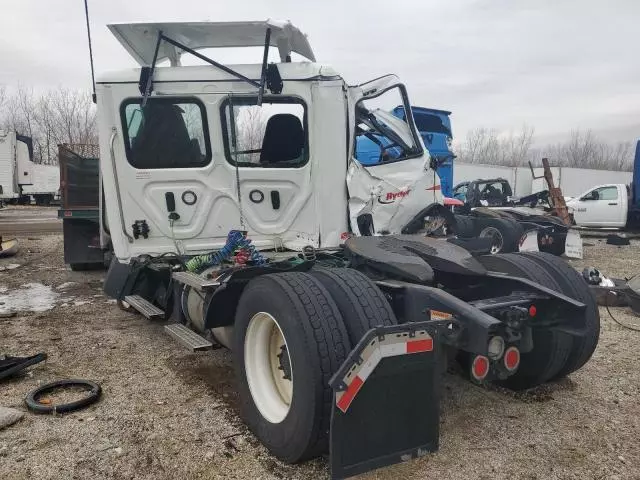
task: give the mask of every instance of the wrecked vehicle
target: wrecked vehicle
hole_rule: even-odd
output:
[[[453,191],[454,198],[464,203],[456,208],[454,233],[463,238],[476,236],[492,238],[492,252],[540,251],[559,256],[564,254],[574,258],[582,258],[582,241],[580,235],[563,223],[561,219],[546,212],[544,208],[549,209],[549,191],[544,191],[520,198],[515,198],[509,181],[502,178],[476,180],[457,184]]]
[[[599,314],[588,288],[577,272],[557,258],[540,253],[475,256],[448,241],[403,234],[407,227],[444,205],[437,179],[411,114],[403,121],[387,111],[399,103],[410,112],[407,89],[393,74],[356,86],[348,86],[335,69],[317,63],[306,36],[289,22],[270,22],[117,24],[108,27],[141,67],[102,75],[97,84],[101,163],[106,212],[114,255],[104,286],[105,293],[148,317],[171,320],[164,329],[192,350],[209,349],[214,341],[232,350],[243,420],[273,455],[292,464],[330,452],[331,476],[341,478],[417,457],[438,449],[440,380],[446,362],[458,360],[473,382],[493,381],[512,389],[526,389],[570,374],[588,362],[598,342]],[[383,134],[401,153],[395,160],[365,167],[354,158],[356,135]],[[199,52],[203,48],[264,46],[263,62],[247,65],[223,65]],[[182,54],[194,55],[210,65],[180,66]],[[268,63],[270,48],[278,49],[279,63]]]

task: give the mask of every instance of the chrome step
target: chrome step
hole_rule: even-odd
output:
[[[125,296],[124,301],[130,305],[133,308],[144,316],[149,319],[162,318],[164,317],[164,311],[154,305],[145,299],[138,295],[128,295],[130,296]]]
[[[221,284],[217,280],[213,280],[207,279],[199,275],[189,272],[182,271],[180,272],[175,272],[172,274],[172,278],[177,281],[183,284],[190,286],[199,290],[203,290],[219,286]]]
[[[184,325],[179,323],[164,326],[166,332],[179,342],[194,352],[212,349],[213,344]]]

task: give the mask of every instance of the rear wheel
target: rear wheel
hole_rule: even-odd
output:
[[[290,463],[302,461],[324,453],[328,446],[328,436],[333,394],[327,382],[344,361],[350,349],[348,335],[337,306],[321,283],[311,275],[297,272],[264,275],[249,282],[240,299],[235,317],[233,354],[243,419],[252,431],[273,454],[282,460]]]
[[[392,309],[384,295],[372,280],[359,271],[352,269],[319,269],[312,273],[323,285],[329,292],[336,303],[344,321],[352,346],[356,345],[368,330],[377,326],[396,325],[397,321]]]
[[[586,304],[584,331],[584,337],[573,337],[573,345],[566,363],[555,377],[561,377],[578,370],[590,359],[598,343],[600,330],[600,318],[596,300],[591,290],[580,274],[563,260],[553,255],[539,252],[529,252],[521,254],[553,274],[554,278],[561,287],[560,292],[585,304]]]
[[[565,333],[546,328],[532,328],[533,342],[533,351],[521,354],[520,365],[516,373],[499,383],[509,388],[517,390],[531,388],[557,377],[566,364],[572,347],[572,337]],[[487,269],[531,280],[557,291],[562,291],[561,287],[556,281],[548,270],[521,254],[506,254],[478,257]]]
[[[524,232],[523,227],[515,221],[503,218],[472,217],[475,226],[474,231],[477,236],[481,238],[492,238],[492,245],[491,254],[502,253],[517,252],[520,240]]]

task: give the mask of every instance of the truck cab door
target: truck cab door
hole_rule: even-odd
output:
[[[424,209],[432,204],[442,204],[441,188],[437,174],[431,167],[430,157],[417,131],[413,115],[403,119],[390,112],[400,104],[407,113],[411,111],[406,89],[395,76],[390,75],[349,89],[349,118],[352,129],[349,164],[347,178],[349,214],[351,230],[358,235],[397,234]],[[356,146],[364,138],[370,140],[366,160],[356,155]]]
[[[598,227],[623,227],[626,222],[624,204],[616,185],[606,185],[597,187],[584,194],[577,200],[570,202],[576,224],[583,226]]]

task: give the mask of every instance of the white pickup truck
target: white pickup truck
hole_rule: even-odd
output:
[[[605,184],[593,187],[579,196],[567,200],[567,207],[577,226],[592,227],[615,228],[621,228],[626,227],[630,218],[631,192],[629,187],[624,184]]]

